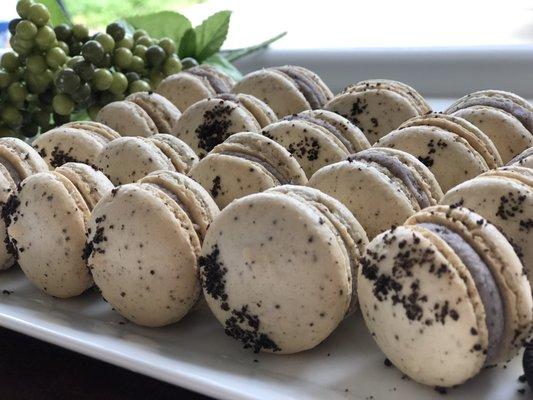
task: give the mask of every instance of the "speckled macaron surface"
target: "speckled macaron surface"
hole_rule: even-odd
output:
[[[210,66],[206,65],[200,65],[170,76],[164,79],[157,87],[156,92],[166,98],[178,108],[182,112],[198,101],[221,94],[230,92],[235,82],[229,76]]]
[[[461,205],[470,209],[481,215],[502,230],[514,246],[523,263],[530,281],[533,282],[533,171],[529,168],[514,166],[509,166],[488,172],[461,184],[449,190],[441,200],[442,204]]]
[[[145,111],[156,126],[158,132],[175,135],[176,125],[181,113],[171,102],[164,97],[154,92],[137,92],[131,94],[125,98],[125,101],[133,102],[139,106]]]
[[[234,86],[233,92],[250,94],[260,99],[270,106],[279,117],[297,113],[305,110],[316,109],[321,109],[333,96],[330,90],[318,75],[311,71],[300,66],[286,65],[284,66],[267,68],[250,73]]]
[[[315,347],[334,330],[349,310],[352,293],[351,250],[357,246],[352,243],[348,249],[341,233],[343,224],[333,208],[319,199],[325,197],[340,208],[344,207],[330,197],[310,188],[303,188],[309,196],[302,195],[283,186],[265,192],[244,197],[236,200],[223,210],[211,225],[202,248],[202,255],[199,262],[202,285],[207,302],[216,317],[224,326],[226,333],[238,340],[248,349],[278,353],[294,353]],[[342,215],[353,219],[349,212]]]
[[[516,354],[531,330],[532,308],[531,288],[521,269],[521,264],[512,247],[497,229],[480,216],[465,209],[437,206],[421,211],[409,219],[405,225],[382,233],[370,243],[362,260],[358,283],[358,296],[365,321],[378,345],[392,363],[413,380],[427,385],[446,387],[460,384],[476,375],[484,366],[507,360]]]
[[[371,148],[349,156],[346,160],[323,167],[310,178],[309,185],[334,197],[345,205],[354,215],[362,225],[370,238],[395,225],[401,224],[410,216],[423,208],[436,204],[443,194],[432,173],[423,164],[410,154],[397,150],[385,148]]]
[[[220,208],[223,208],[233,200],[253,193],[257,193],[278,185],[289,184],[305,185],[308,181],[305,173],[296,160],[287,150],[274,141],[258,133],[245,132],[232,135],[224,142],[216,147],[191,170],[190,176],[208,190]]]
[[[356,83],[347,87],[326,104],[324,108],[337,113],[347,118],[362,130],[371,144],[398,127],[405,121],[410,118],[428,113],[432,110],[420,94],[416,90],[405,84],[400,82],[382,79],[374,79]]]
[[[533,147],[530,147],[509,161],[508,165],[513,165],[530,168],[533,168]]]
[[[32,175],[23,181],[18,195],[11,200],[6,215],[8,233],[15,256],[22,270],[31,282],[46,293],[56,297],[66,298],[80,294],[92,285],[92,279],[82,256],[85,242],[86,226],[92,207],[99,199],[113,188],[112,184],[103,174],[84,164],[76,163],[67,163],[52,172],[43,172]]]
[[[104,298],[124,317],[140,325],[154,327],[167,325],[183,318],[197,301],[201,293],[197,267],[197,258],[199,254],[202,234],[218,211],[216,206],[207,193],[195,182],[183,175],[173,172],[159,172],[144,178],[143,183],[127,184],[114,190],[100,202],[94,210],[89,223],[89,232],[85,254],[94,279]]]
[[[159,132],[155,123],[144,109],[136,103],[128,101],[115,101],[104,106],[98,113],[96,117],[96,121],[105,124],[118,132],[123,136],[138,136],[147,137]]]

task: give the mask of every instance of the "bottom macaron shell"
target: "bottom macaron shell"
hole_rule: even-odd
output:
[[[415,381],[432,386],[453,386],[464,382],[478,373],[484,365],[486,357],[479,342],[477,318],[464,281],[446,259],[430,241],[420,234],[403,226],[378,236],[368,246],[359,272],[358,295],[363,317],[377,344],[394,365]]]
[[[89,227],[89,239],[86,256],[90,255],[88,261],[95,283],[102,293],[103,297],[124,317],[138,324],[153,327],[163,326],[180,320],[196,302],[200,293],[200,285],[197,277],[196,256],[188,241],[187,234],[180,226],[173,213],[155,196],[149,192],[136,189],[136,185],[124,185],[103,199],[94,210]]]
[[[91,286],[93,282],[82,256],[85,239],[85,222],[78,206],[65,187],[60,181],[51,179],[48,173],[34,175],[25,180],[17,198],[18,206],[11,217],[12,221],[8,228],[10,238],[18,253],[18,261],[23,271],[30,281],[45,292],[54,296],[64,298],[78,295]]]
[[[219,154],[211,154],[205,158],[191,170],[190,176],[204,187],[212,196],[219,208],[224,208],[233,200],[247,195],[264,191],[279,184],[272,176],[263,171],[261,167],[255,163],[235,157]]]
[[[216,317],[224,326],[227,334],[241,341],[245,347],[258,351],[281,353],[294,353],[312,348],[324,340],[341,322],[349,306],[349,258],[320,213],[287,196],[275,193],[263,193],[248,196],[235,201],[223,211],[212,224],[205,239],[199,264],[202,283],[207,302]]]

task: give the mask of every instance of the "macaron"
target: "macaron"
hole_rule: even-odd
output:
[[[244,132],[232,135],[222,143],[216,146],[211,152],[192,168],[189,175],[207,189],[221,210],[233,200],[254,193],[258,193],[275,186],[287,184],[303,185],[307,184],[307,177],[295,158],[286,149],[276,142],[258,133]]]
[[[421,95],[413,88],[401,82],[383,79],[373,79],[359,82],[347,87],[326,104],[324,108],[337,113],[345,117],[360,128],[372,145],[379,139],[398,127],[407,120],[414,117],[426,114],[431,112],[431,108]]]
[[[218,208],[209,195],[201,186],[183,174],[169,171],[158,171],[147,176],[137,183],[128,184],[118,187],[102,199],[93,211],[89,224],[87,243],[84,254],[96,285],[106,300],[124,317],[137,324],[150,327],[164,326],[178,321],[186,315],[198,300],[201,293],[197,264],[201,243],[209,225],[218,213]]]
[[[367,241],[364,231],[352,215],[341,203],[317,190],[301,186],[285,185],[235,200],[223,210],[210,226],[203,244],[199,262],[201,282],[207,303],[215,316],[223,326],[226,334],[241,342],[243,346],[257,352],[261,351],[285,354],[295,353],[313,348],[327,338],[353,307],[355,301],[353,291],[358,259]]]
[[[182,115],[177,124],[177,136],[189,145],[201,159],[217,145],[223,142],[232,134],[240,132],[259,132],[262,126],[256,116],[260,119],[271,114],[272,120],[276,120],[275,116],[267,105],[257,99],[247,101],[243,101],[238,97],[224,95],[219,98],[210,98],[199,101],[187,109]],[[258,109],[264,110],[260,113]]]
[[[176,126],[181,113],[171,102],[164,97],[156,93],[150,92],[138,92],[130,95],[124,100],[110,103],[103,107],[96,116],[96,120],[116,130],[123,136],[139,136],[148,137],[154,134],[159,133],[175,134]]]
[[[493,143],[485,134],[472,124],[462,118],[443,114],[431,114],[413,118],[404,123],[397,129],[377,141],[376,146],[394,148],[405,151],[415,156],[432,171],[444,192],[456,185],[491,169],[502,165],[501,159]]]
[[[533,170],[524,167],[514,166],[508,166],[487,172],[471,180],[464,182],[448,191],[441,200],[441,204],[447,204],[456,206],[460,205],[468,208],[481,215],[501,230],[512,244],[521,259],[530,282],[533,282]]]
[[[234,93],[245,93],[250,94],[260,99],[270,106],[279,117],[298,113],[305,110],[316,109],[321,109],[327,102],[333,98],[332,92],[317,74],[303,67],[291,65],[282,66],[263,69],[248,74],[232,88]]]
[[[230,92],[234,84],[233,79],[215,68],[207,65],[200,65],[169,76],[162,81],[157,87],[156,92],[166,98],[180,110],[184,111],[193,104],[203,99]]]
[[[17,195],[11,199],[6,213],[7,229],[14,255],[26,277],[36,286],[46,293],[56,297],[67,298],[81,294],[94,283],[82,257],[86,236],[86,227],[92,209],[101,198],[113,189],[112,183],[100,172],[87,165],[79,163],[66,163],[53,171],[34,174],[24,180]]]
[[[48,171],[48,165],[32,147],[20,139],[8,137],[0,138],[0,206],[2,209],[2,219],[0,219],[0,270],[4,270],[10,268],[14,263],[13,250],[7,238],[6,225],[7,215],[10,208],[14,205],[14,201],[9,199],[18,192],[17,187],[24,179],[33,174],[40,172]]]
[[[515,165],[524,167],[533,168],[533,147],[530,147],[509,161],[508,165]]]
[[[288,116],[276,123],[269,125],[263,129],[262,134],[267,137],[279,143],[289,151],[297,160],[304,170],[307,176],[311,175],[323,166],[343,160],[348,155],[365,149],[370,146],[361,131],[345,118],[323,110],[314,110]]]
[[[51,168],[56,168],[68,162],[80,162],[90,165],[94,165],[96,158],[104,146],[112,140],[120,137],[120,134],[109,127],[100,123],[91,121],[78,121],[71,122],[48,131],[38,136],[32,143],[33,146],[45,160]]]
[[[109,142],[102,150],[96,160],[96,166],[108,176],[111,181],[116,185],[134,182],[152,172],[158,170],[167,170],[188,173],[194,164],[198,162],[197,156],[188,145],[179,139],[169,134],[156,134],[148,138],[140,137],[122,137]]]
[[[422,209],[438,203],[443,194],[435,178],[428,168],[413,156],[405,152],[392,149],[374,147],[349,156],[346,160],[325,166],[316,172],[309,180],[309,185],[330,195],[345,205],[354,215],[364,228],[369,238],[373,238],[378,234],[394,225],[402,224],[410,216]]]
[[[496,227],[479,215],[461,207],[435,206],[421,211],[408,219],[404,225],[380,234],[367,246],[365,255],[361,259],[358,281],[358,296],[363,317],[373,337],[386,356],[399,370],[412,379],[423,384],[440,387],[449,387],[463,383],[477,374],[485,367],[508,361],[517,354],[531,332],[533,304],[529,282],[522,272],[522,266],[511,245]]]

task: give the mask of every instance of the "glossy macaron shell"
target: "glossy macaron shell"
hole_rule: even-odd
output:
[[[128,101],[115,101],[104,106],[98,113],[96,117],[96,121],[105,124],[121,134],[123,136],[137,136],[148,137],[154,134],[158,133],[158,128],[147,112],[142,107],[135,103]]]
[[[523,167],[532,168],[533,170],[533,147],[530,147],[509,161],[508,165],[514,165]]]
[[[164,97],[154,92],[137,92],[131,94],[125,98],[125,101],[133,102],[142,108],[152,120],[160,133],[173,134],[175,135],[176,125],[181,113],[171,102]]]
[[[0,138],[0,162],[5,168],[16,185],[20,184],[24,179],[33,174],[39,172],[44,172],[50,170],[47,164],[34,148],[33,149],[30,145],[19,139],[11,137]]]
[[[109,140],[109,141],[117,138],[121,136],[120,134],[108,126],[98,122],[89,120],[83,121],[73,121],[62,125],[62,127],[67,127],[89,131],[99,135],[105,139]]]
[[[147,139],[158,147],[171,161],[176,171],[183,173],[188,173],[193,166],[198,162],[198,158],[194,151],[183,141],[170,134],[155,134]]]
[[[239,103],[244,107],[252,114],[259,124],[261,128],[269,124],[276,122],[278,119],[276,115],[272,109],[265,103],[259,99],[254,96],[248,94],[240,93],[232,94],[234,93],[226,93],[215,96],[216,98],[233,101],[234,102]]]

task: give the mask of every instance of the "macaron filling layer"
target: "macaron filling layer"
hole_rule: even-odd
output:
[[[288,184],[290,180],[283,176],[281,172],[271,163],[267,160],[262,158],[245,153],[238,152],[234,151],[222,151],[218,154],[229,156],[241,158],[258,164],[262,167],[280,183],[278,184]]]
[[[201,78],[205,78],[216,93],[220,94],[228,92],[230,89],[223,80],[216,75],[216,74],[202,68],[194,67],[189,69],[185,72],[190,74]]]
[[[495,280],[490,269],[473,247],[464,239],[458,234],[445,226],[433,223],[424,222],[416,224],[434,233],[451,247],[455,254],[459,257],[470,273],[474,282],[485,310],[485,317],[488,331],[489,341],[487,351],[487,355],[486,364],[491,362],[492,358],[498,353],[499,346],[504,334],[505,325],[504,308],[502,298]]]
[[[282,120],[293,121],[306,121],[312,123],[321,127],[325,129],[336,137],[346,148],[350,152],[354,151],[352,144],[343,136],[342,131],[332,124],[322,119],[313,117],[312,116],[296,114],[297,115],[290,115],[283,118]]]
[[[23,180],[22,176],[17,169],[17,167],[12,163],[8,160],[3,157],[0,157],[0,162],[7,170],[11,176],[16,185],[17,185]]]
[[[301,72],[290,67],[278,67],[273,69],[277,71],[288,77],[296,86],[303,95],[310,105],[312,109],[322,108],[327,101],[326,97],[320,88],[318,88],[316,83],[311,79]]]
[[[377,150],[366,150],[366,151],[349,156],[347,161],[364,161],[376,163],[385,168],[395,177],[401,181],[416,200],[421,209],[431,206],[431,200],[428,195],[424,190],[419,181],[411,169],[397,158],[392,155],[380,152]]]

